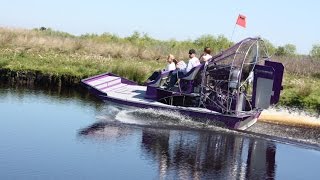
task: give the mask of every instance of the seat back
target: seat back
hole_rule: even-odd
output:
[[[239,86],[239,80],[240,72],[242,72],[238,69],[235,69],[231,70],[230,74],[230,78],[228,86],[229,86],[229,88],[233,89],[237,89]]]
[[[162,75],[160,75],[153,81],[148,84],[148,86],[155,87],[160,87],[163,82],[169,75],[171,71],[162,71],[161,74]]]
[[[199,65],[194,67],[186,74],[182,77],[181,78],[181,79],[190,81],[195,79],[195,78],[198,73],[203,67],[204,66],[203,64],[199,64]]]
[[[181,81],[179,81],[180,92],[181,91],[185,93],[191,93],[196,91],[195,89],[199,84],[198,80],[197,82],[196,79],[196,78],[200,70],[201,71],[205,65],[201,64],[197,66],[196,66],[193,68],[186,74],[182,77],[179,77]]]

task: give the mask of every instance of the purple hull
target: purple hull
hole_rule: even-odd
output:
[[[161,103],[153,99],[146,98],[147,86],[140,86],[136,83],[121,77],[115,75],[110,73],[106,73],[96,76],[92,77],[82,80],[82,84],[87,87],[90,91],[92,93],[102,100],[106,100],[112,102],[135,107],[144,108],[152,108],[157,109],[177,111],[184,115],[190,116],[195,118],[201,121],[211,121],[215,124],[233,129],[238,129],[243,130],[249,127],[256,122],[261,112],[262,111],[251,111],[242,113],[237,115],[238,116],[232,115],[224,114],[203,108],[194,107],[190,107],[174,106],[166,104]]]

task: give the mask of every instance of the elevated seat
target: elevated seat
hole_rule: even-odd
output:
[[[201,64],[197,66],[196,66],[189,71],[189,72],[182,76],[177,77],[179,78],[178,83],[179,83],[180,91],[184,92],[185,93],[193,93],[194,91],[194,87],[198,86],[201,83],[195,82],[195,80],[198,74],[204,67],[204,66],[205,65]]]
[[[147,83],[147,89],[145,94],[145,98],[154,99],[158,98],[157,97],[157,88],[158,88],[164,85],[165,81],[167,80],[169,75],[170,75],[172,71],[162,71],[161,73],[154,81]]]
[[[163,85],[164,82],[168,77],[171,72],[172,71],[162,71],[160,75],[160,76],[157,77],[154,81],[147,83],[147,86],[155,87],[159,87]]]
[[[194,67],[189,71],[189,72],[184,75],[178,78],[189,81],[194,80],[199,71],[203,69],[204,65],[202,64],[199,65]]]

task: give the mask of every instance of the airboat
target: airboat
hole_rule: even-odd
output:
[[[91,93],[103,100],[139,108],[149,108],[160,109],[179,112],[183,115],[189,116],[202,121],[211,123],[233,129],[237,129],[244,130],[254,124],[263,110],[275,104],[279,101],[283,78],[284,66],[279,62],[272,61],[268,54],[266,46],[261,38],[246,38],[211,58],[206,64],[202,64],[193,68],[184,76],[179,78],[175,86],[168,91],[166,87],[171,72],[162,72],[157,79],[143,86],[127,79],[111,73],[106,73],[87,78],[81,81],[82,85],[88,88]]]

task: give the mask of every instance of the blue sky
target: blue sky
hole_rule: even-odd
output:
[[[37,0],[20,1],[15,0],[1,2],[0,11],[0,26],[5,27],[33,28],[44,26],[78,35],[86,33],[99,33],[107,32],[114,33],[120,36],[126,36],[130,35],[135,31],[143,32],[155,38],[164,40],[173,38],[179,40],[194,39],[206,34],[217,35],[221,34],[230,38],[239,12],[247,17],[247,28],[236,27],[233,40],[237,41],[250,36],[260,36],[267,39],[276,46],[280,46],[288,43],[296,45],[298,53],[308,54],[311,49],[313,44],[320,44],[320,25],[319,21],[320,15],[320,1],[297,1],[281,0],[283,1],[270,0],[266,1],[248,0],[239,1],[235,0],[222,0],[218,1],[210,0],[195,1],[189,0],[130,0],[105,1],[93,0],[89,1],[79,0],[57,0],[48,2]]]

